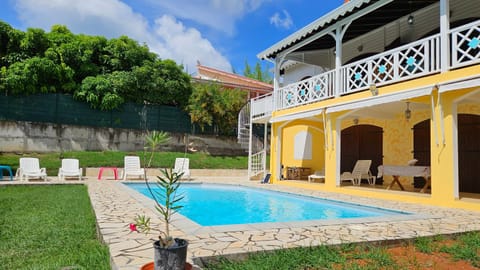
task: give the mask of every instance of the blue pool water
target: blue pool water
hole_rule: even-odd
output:
[[[350,218],[373,217],[391,215],[405,215],[406,213],[327,200],[259,189],[236,186],[207,184],[182,184],[178,192],[185,196],[180,204],[184,206],[179,213],[203,226],[242,224],[269,222],[281,222],[311,220],[324,220]],[[133,183],[125,184],[150,198],[152,198],[145,184]]]

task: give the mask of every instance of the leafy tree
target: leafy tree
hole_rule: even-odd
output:
[[[56,92],[56,89],[60,84],[59,78],[61,77],[61,68],[52,61],[46,58],[37,57],[33,57],[23,61],[14,63],[7,69],[5,69],[3,77],[4,91],[11,94],[30,94],[43,93]]]
[[[243,74],[245,77],[253,78],[254,76],[254,75],[249,64],[247,60],[245,60],[245,65],[244,69]]]
[[[6,55],[8,51],[8,47],[10,40],[10,32],[11,32],[13,28],[8,24],[4,22],[0,21],[0,57],[4,57]]]
[[[243,74],[246,77],[254,79],[260,81],[268,83],[272,83],[273,81],[272,76],[271,76],[267,66],[266,66],[262,69],[260,62],[257,62],[253,71],[252,70],[248,62],[249,61],[245,61],[245,66]]]
[[[37,28],[30,28],[25,32],[14,29],[7,23],[0,21],[0,90],[6,94],[13,94],[24,95],[49,92],[70,93],[76,98],[89,103],[92,107],[107,110],[115,109],[126,101],[130,102],[169,105],[186,108],[192,88],[189,75],[183,72],[183,67],[170,60],[162,60],[155,54],[151,52],[145,44],[141,45],[136,41],[125,36],[109,40],[104,37],[98,36],[79,35],[73,34],[65,25],[54,25],[49,33]]]
[[[22,52],[21,52],[20,48],[20,44],[25,34],[24,32],[17,30],[13,28],[8,24],[4,22],[0,21],[0,66],[8,66],[13,63],[25,60],[28,56]]]
[[[120,38],[116,39],[112,39],[108,41],[105,50],[108,53],[108,57],[106,59],[109,70],[107,71],[116,71],[120,70],[129,71],[135,66],[139,66],[143,65],[143,62],[147,60],[152,61],[156,60],[156,55],[150,52],[146,45],[141,46],[135,41],[125,36],[121,36]]]
[[[188,109],[192,122],[198,124],[203,131],[206,126],[216,125],[221,131],[228,131],[233,129],[236,125],[238,113],[245,102],[247,93],[243,91],[232,89],[223,89],[217,84],[196,84],[189,101]]]
[[[129,80],[127,77],[132,75],[128,72],[117,71],[111,74],[101,75],[95,76],[97,77],[90,76],[84,79],[80,90],[74,93],[74,98],[88,102],[94,108],[105,110],[111,110],[117,108],[124,103],[124,98],[119,94],[124,90],[125,82]]]
[[[50,41],[47,36],[43,29],[33,28],[28,28],[25,35],[21,41],[20,46],[21,50],[27,55],[32,57],[34,56],[38,56],[42,57],[47,49],[48,49],[50,45]]]
[[[244,106],[247,99],[247,92],[236,89],[226,89],[222,91],[220,96],[222,100],[223,105],[221,110],[216,114],[222,118],[215,118],[222,121],[217,122],[219,129],[225,132],[233,130],[237,125],[238,118],[238,114],[242,107]]]
[[[210,126],[213,124],[214,114],[215,110],[213,108],[215,105],[215,96],[219,96],[219,90],[217,85],[213,84],[195,84],[194,89],[190,97],[189,102],[187,109],[189,113],[192,123],[198,124],[203,131],[206,126]]]
[[[74,34],[64,25],[54,25],[51,27],[51,31],[47,34],[47,37],[52,45],[55,46],[60,46],[60,45],[73,42],[76,39]]]

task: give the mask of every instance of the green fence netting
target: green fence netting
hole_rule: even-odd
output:
[[[86,103],[74,100],[71,95],[61,94],[38,94],[40,95],[20,96],[0,96],[0,120],[42,122],[58,124],[113,128],[137,129],[142,130],[159,130],[178,133],[214,134],[214,127],[207,127],[203,130],[191,123],[189,115],[184,111],[176,107],[155,105],[143,105],[131,103],[127,103],[115,110],[111,111],[105,111],[93,109]],[[232,131],[222,132],[222,135],[231,135]]]

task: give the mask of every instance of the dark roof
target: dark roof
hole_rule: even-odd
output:
[[[277,54],[309,38],[340,21],[353,15],[375,4],[379,5],[384,4],[366,15],[356,19],[352,23],[348,28],[343,38],[343,42],[348,41],[398,19],[418,10],[439,2],[439,0],[352,0],[303,28],[259,54],[258,58],[275,58]],[[317,50],[331,48],[335,47],[335,40],[329,35],[325,35],[296,50],[296,52]]]

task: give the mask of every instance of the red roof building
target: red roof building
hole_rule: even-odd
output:
[[[273,91],[273,85],[253,79],[235,74],[226,72],[216,69],[210,67],[202,66],[199,62],[197,65],[198,74],[193,79],[194,81],[202,83],[208,82],[209,83],[218,83],[223,87],[229,89],[237,89],[241,90],[248,91],[248,99],[254,98],[262,95],[267,94]]]

